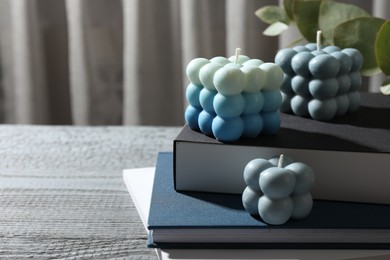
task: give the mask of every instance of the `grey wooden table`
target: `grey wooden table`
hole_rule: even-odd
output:
[[[104,259],[118,258],[123,259],[156,259],[154,251],[146,248],[146,234],[133,204],[122,180],[122,169],[127,168],[154,166],[158,151],[172,151],[172,142],[181,128],[143,127],[83,127],[61,126],[25,126],[3,125],[0,128],[0,258],[73,259],[95,258]]]

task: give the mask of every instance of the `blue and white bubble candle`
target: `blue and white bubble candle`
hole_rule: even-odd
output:
[[[281,67],[284,73],[284,80],[281,89],[283,99],[280,111],[293,114],[304,117],[310,117],[317,120],[328,121],[332,119],[336,116],[341,116],[349,112],[353,112],[357,110],[360,104],[360,95],[358,91],[362,81],[361,75],[359,71],[363,63],[363,57],[358,50],[351,48],[341,49],[335,46],[329,46],[322,48],[320,43],[321,31],[317,32],[317,44],[311,43],[304,46],[299,46],[292,48],[286,48],[279,51],[275,57],[275,63]]]
[[[282,102],[282,96],[280,90],[283,80],[283,72],[281,68],[273,63],[265,63],[258,59],[251,59],[244,55],[240,55],[240,49],[236,49],[236,55],[229,58],[221,57],[215,57],[209,60],[204,58],[196,58],[189,63],[186,69],[186,73],[190,81],[186,91],[186,97],[189,103],[185,113],[186,122],[191,129],[200,131],[206,135],[211,136],[221,141],[230,142],[243,138],[253,138],[261,134],[274,134],[280,129],[280,120],[279,108]]]

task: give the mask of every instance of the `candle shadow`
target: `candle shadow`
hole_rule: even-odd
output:
[[[361,104],[356,112],[348,113],[344,116],[336,117],[328,123],[351,125],[354,126],[370,128],[390,130],[390,97],[379,93],[373,93],[361,92]]]
[[[361,127],[372,128],[385,129],[390,131],[390,108],[380,108],[365,106],[361,106],[357,111],[353,113],[349,113],[343,116],[337,117],[330,121],[330,123],[351,125]]]
[[[207,192],[192,192],[180,191],[181,194],[200,200],[216,205],[218,205],[227,208],[241,211],[245,211],[244,206],[243,208],[242,202],[241,195],[233,194],[227,194]]]
[[[242,139],[234,144],[264,147],[273,147],[297,149],[318,150],[357,152],[390,152],[390,135],[385,135],[385,133],[378,133],[366,131],[354,132],[354,129],[345,129],[345,126],[320,122],[314,120],[287,115],[282,115],[283,122],[281,127],[277,133],[273,135],[265,136],[261,135],[253,139]]]

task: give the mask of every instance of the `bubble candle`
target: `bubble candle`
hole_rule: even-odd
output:
[[[268,160],[260,158],[250,161],[246,166],[243,173],[244,179],[247,186],[242,195],[242,202],[245,209],[251,214],[260,216],[264,222],[274,225],[280,225],[286,223],[290,218],[295,219],[301,219],[305,218],[310,214],[313,204],[312,197],[310,191],[314,183],[315,177],[313,170],[308,165],[298,162],[294,162],[291,158],[281,155],[279,159],[275,158]]]
[[[185,113],[186,122],[191,129],[196,130],[224,142],[231,142],[243,138],[253,138],[261,134],[275,134],[280,127],[280,119],[279,108],[282,102],[280,88],[283,81],[283,72],[281,68],[273,63],[265,63],[258,59],[252,59],[240,53],[241,49],[237,48],[234,56],[228,58],[219,56],[211,59],[199,58],[194,59],[187,65],[186,72],[187,76],[190,81],[186,91],[186,97],[189,103]]]
[[[341,116],[349,112],[353,112],[357,110],[360,104],[360,95],[358,91],[362,81],[360,71],[363,61],[363,57],[358,50],[351,48],[341,49],[336,46],[329,46],[322,48],[321,43],[321,31],[317,31],[317,42],[291,48],[286,48],[279,51],[275,57],[275,63],[281,67],[284,73],[284,80],[281,89],[283,99],[280,111],[324,121],[328,121],[332,119],[336,116]]]

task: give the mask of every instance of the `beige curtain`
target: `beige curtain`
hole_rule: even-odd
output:
[[[231,56],[236,47],[241,47],[246,55],[272,61],[278,46],[278,39],[262,36],[265,25],[254,16],[254,11],[261,6],[278,3],[277,0],[85,0],[0,0],[0,123],[100,125],[180,125],[184,123],[183,112],[186,105],[184,93],[187,83],[184,72],[186,64],[195,57]],[[390,2],[385,0],[367,1],[354,1],[380,17],[389,18]],[[293,30],[279,39],[281,47],[293,37]],[[376,91],[381,79],[372,79],[370,90]]]

